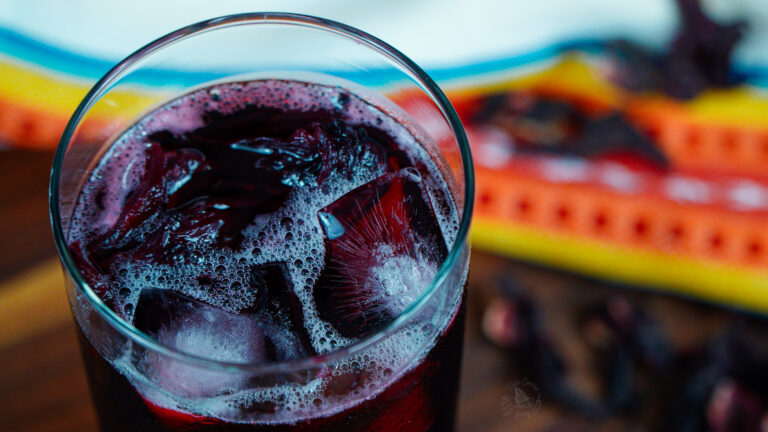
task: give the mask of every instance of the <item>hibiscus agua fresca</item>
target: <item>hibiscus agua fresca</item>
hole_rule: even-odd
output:
[[[327,356],[381,332],[421,298],[436,276],[458,234],[459,216],[439,163],[406,118],[342,87],[292,80],[267,79],[224,83],[192,91],[149,112],[115,138],[82,183],[66,238],[69,252],[86,282],[106,305],[132,326],[169,349],[201,358],[233,364],[266,365]],[[112,431],[292,431],[452,431],[463,324],[463,298],[460,292],[443,307],[422,307],[420,323],[393,334],[382,344],[338,364],[302,373],[271,374],[268,378],[200,370],[159,356],[131,355],[129,346],[113,358],[97,352],[82,333],[84,357],[104,429]]]

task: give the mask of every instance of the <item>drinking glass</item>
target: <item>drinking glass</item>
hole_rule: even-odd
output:
[[[50,183],[50,210],[54,237],[63,266],[66,289],[77,326],[84,363],[101,427],[105,431],[363,431],[368,430],[453,431],[464,326],[464,295],[469,262],[467,235],[473,203],[473,174],[470,151],[463,127],[443,92],[418,65],[385,42],[352,27],[326,19],[286,13],[248,13],[217,18],[190,25],[151,42],[120,62],[95,84],[73,114],[63,134],[55,156]],[[216,82],[243,81],[262,78],[301,80],[342,86],[400,121],[420,142],[439,167],[459,217],[453,238],[447,239],[448,255],[425,291],[387,326],[337,351],[298,360],[255,364],[219,361],[170,347],[140,331],[109,308],[84,279],[67,247],[77,196],[92,169],[116,138],[143,114],[180,95]],[[398,352],[375,372],[370,362],[349,372],[356,359],[379,355],[390,348]],[[407,345],[396,342],[416,330],[422,336]],[[268,400],[250,400],[248,395],[267,392],[275,396]],[[238,392],[232,392],[232,382],[240,383]]]

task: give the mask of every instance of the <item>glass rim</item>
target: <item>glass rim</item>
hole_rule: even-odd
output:
[[[361,351],[397,331],[405,321],[420,310],[443,283],[465,245],[472,215],[474,196],[474,171],[468,139],[457,113],[443,92],[424,70],[397,49],[372,35],[348,25],[331,20],[308,15],[278,12],[250,12],[223,16],[198,22],[169,33],[143,46],[115,65],[90,89],[69,119],[56,150],[51,171],[49,194],[49,209],[54,239],[65,273],[94,308],[112,327],[143,347],[174,359],[218,370],[237,372],[256,372],[260,374],[283,373],[315,368]],[[451,128],[459,147],[464,175],[464,203],[459,226],[454,243],[431,283],[419,297],[383,328],[347,346],[329,353],[299,359],[267,363],[244,363],[220,361],[190,353],[168,346],[136,328],[108,307],[90,287],[80,273],[67,247],[61,221],[59,202],[59,189],[62,166],[66,152],[75,130],[94,101],[104,95],[115,79],[139,60],[158,51],[171,44],[214,29],[231,27],[246,24],[281,24],[308,27],[337,34],[362,44],[377,51],[407,71],[436,103]]]

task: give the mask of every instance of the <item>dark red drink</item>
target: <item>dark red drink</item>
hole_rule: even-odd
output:
[[[103,429],[110,431],[345,431],[452,431],[463,330],[462,288],[429,297],[398,328],[386,329],[425,293],[445,258],[458,230],[458,217],[446,180],[420,134],[401,115],[339,87],[285,80],[260,80],[221,84],[189,93],[150,112],[116,138],[83,183],[68,235],[68,247],[82,275],[106,305],[134,327],[171,350],[231,366],[226,372],[146,349],[130,342],[110,352],[94,349],[87,332],[82,334],[84,357]],[[293,364],[312,357],[315,363],[263,375],[254,365]],[[333,354],[374,336],[383,335],[377,342],[339,358]]]

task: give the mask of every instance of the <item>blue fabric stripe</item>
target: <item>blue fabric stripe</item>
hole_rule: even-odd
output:
[[[59,73],[77,78],[95,80],[104,75],[116,62],[82,55],[53,46],[7,28],[0,27],[0,53],[7,56]],[[453,67],[441,67],[427,68],[427,72],[438,82],[442,82],[479,77],[488,74],[509,71],[522,66],[529,65],[554,58],[567,51],[576,50],[591,53],[599,53],[604,45],[603,40],[584,38],[557,43],[525,53]],[[183,84],[200,83],[224,77],[236,73],[247,72],[242,70],[222,71],[184,71],[165,69],[144,69],[133,74],[130,81],[137,84],[147,85],[168,84],[173,81]],[[376,85],[391,84],[403,76],[395,68],[364,71],[316,71],[331,73],[363,84]],[[737,74],[745,77],[749,83],[768,89],[768,67],[751,67],[738,68]]]

